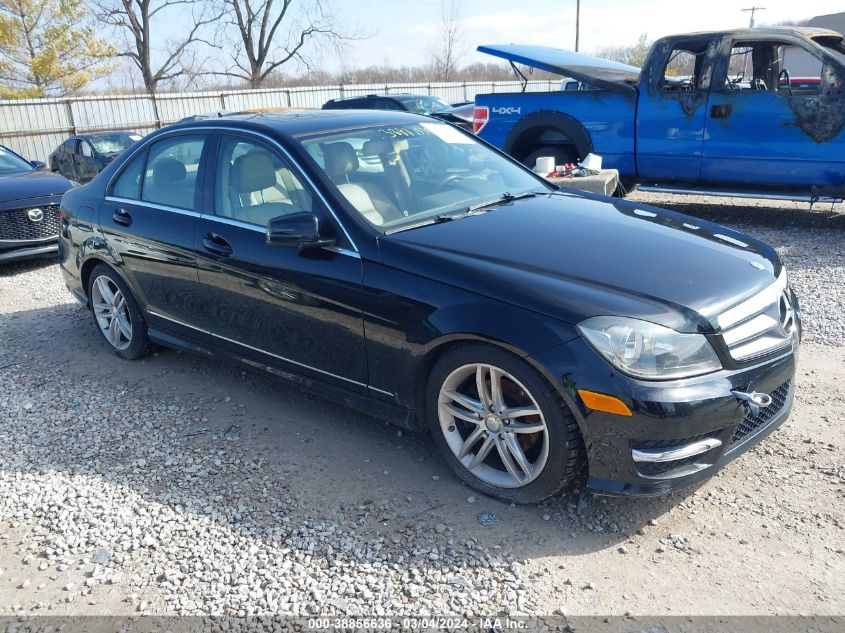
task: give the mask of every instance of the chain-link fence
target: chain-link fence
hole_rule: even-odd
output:
[[[50,153],[69,136],[96,131],[129,130],[144,134],[189,116],[222,110],[233,112],[249,110],[300,109],[320,108],[329,99],[372,94],[391,94],[404,92],[436,96],[450,103],[472,101],[478,93],[521,91],[522,85],[520,81],[496,81],[492,82],[468,82],[342,85],[214,92],[178,93],[155,95],[90,96],[62,99],[12,100],[0,101],[0,143],[29,159],[48,160]],[[528,81],[525,90],[546,92],[559,89],[559,80]]]

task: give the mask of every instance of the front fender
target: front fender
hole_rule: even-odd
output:
[[[459,342],[480,341],[501,347],[521,357],[536,354],[577,337],[574,326],[539,313],[470,292],[460,288],[414,275],[382,265],[367,261],[364,267],[363,301],[369,385],[377,391],[390,394],[397,403],[410,408],[416,406],[419,393],[424,389],[430,367],[447,348]]]

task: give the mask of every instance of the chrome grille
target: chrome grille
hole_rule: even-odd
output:
[[[59,204],[53,204],[36,207],[0,211],[0,241],[35,241],[58,237],[59,229]],[[34,210],[41,210],[41,220],[33,221],[30,217],[30,211],[33,211],[33,216],[38,217]]]
[[[797,325],[787,284],[785,268],[777,280],[759,293],[722,313],[717,319],[722,332],[723,339],[728,348],[732,358],[737,361],[744,361],[782,349],[786,350],[792,347],[794,333]]]
[[[732,445],[736,444],[764,429],[773,421],[780,416],[789,400],[790,393],[791,381],[787,381],[771,393],[772,403],[764,409],[761,409],[757,416],[753,416],[747,408],[743,419],[735,431],[730,443]]]

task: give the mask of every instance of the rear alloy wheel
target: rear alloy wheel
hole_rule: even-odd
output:
[[[145,322],[131,293],[121,278],[113,270],[101,264],[92,273],[89,284],[89,299],[95,323],[99,331],[118,356],[127,359],[134,359],[145,355],[149,346]]]
[[[555,493],[571,479],[575,471],[580,446],[575,422],[565,405],[544,379],[522,361],[500,350],[476,345],[459,348],[446,356],[434,367],[432,378],[437,389],[430,388],[430,401],[436,408],[436,441],[452,469],[465,481],[482,492],[510,501],[527,503],[539,501]]]

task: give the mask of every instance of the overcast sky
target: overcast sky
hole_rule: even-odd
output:
[[[845,10],[845,1],[836,0],[581,0],[581,51],[590,52],[601,47],[634,43],[643,32],[651,39],[670,34],[702,30],[715,30],[748,26],[749,14],[741,11],[742,7],[765,6],[766,10],[757,12],[757,24],[804,19]],[[380,64],[387,59],[394,65],[415,65],[429,61],[431,47],[437,41],[436,28],[441,0],[336,0],[336,6],[349,22],[377,32],[369,39],[352,43],[343,60],[326,58],[327,66],[336,68],[345,63],[348,67]],[[465,63],[493,59],[474,51],[477,45],[494,43],[526,43],[573,49],[575,28],[575,0],[463,0]]]

